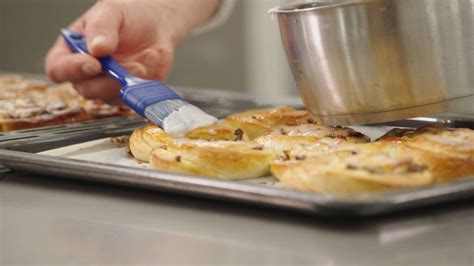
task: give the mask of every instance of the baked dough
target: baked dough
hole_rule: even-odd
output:
[[[295,157],[313,155],[312,151],[319,152],[326,150],[333,149],[341,145],[349,143],[365,143],[370,142],[370,138],[350,128],[344,127],[331,127],[315,124],[309,124],[309,123],[296,126],[281,126],[268,134],[259,137],[254,141],[260,144],[266,149],[272,149],[280,153],[284,153],[285,156],[290,156],[292,160]]]
[[[134,157],[139,160],[145,162],[149,162],[149,157],[153,149],[169,143],[175,139],[175,137],[166,133],[160,128],[152,124],[150,124],[134,131],[130,138],[130,149]],[[192,139],[210,141],[246,141],[249,139],[242,130],[235,130],[224,123],[216,123],[216,124],[206,127],[196,129],[188,133],[186,137],[188,139]]]
[[[415,151],[422,152],[431,157],[428,163],[435,174],[438,182],[447,181],[456,178],[474,175],[474,131],[470,129],[452,129],[441,125],[423,127],[417,130],[395,129],[377,141],[382,142],[399,142]]]
[[[321,141],[330,140],[339,143],[360,143],[370,141],[367,137],[349,128],[335,127],[328,127],[308,123],[307,113],[302,113],[293,109],[292,114],[288,114],[290,109],[284,108],[277,108],[273,110],[268,109],[263,112],[267,114],[276,114],[282,112],[289,115],[277,120],[292,124],[303,123],[297,126],[278,126],[274,115],[270,115],[269,128],[278,128],[274,131],[251,142],[244,130],[230,126],[227,119],[211,126],[197,129],[187,134],[187,138],[177,139],[152,124],[136,130],[130,138],[130,149],[135,158],[150,163],[152,168],[165,171],[193,174],[228,179],[244,179],[261,177],[270,174],[270,165],[279,157],[284,158],[298,143],[305,143],[309,145],[314,145]],[[250,131],[254,134],[265,134],[266,130]],[[262,113],[262,110],[246,112],[247,114]],[[264,120],[259,121],[263,124],[267,122]]]
[[[284,186],[306,191],[343,196],[353,196],[376,192],[381,192],[391,189],[413,187],[432,184],[435,180],[433,173],[427,164],[427,158],[420,153],[413,151],[401,144],[391,143],[367,143],[369,144],[349,145],[337,150],[311,157],[301,161],[276,162],[272,167],[272,172]]]
[[[119,106],[112,106],[96,100],[87,100],[78,95],[70,83],[66,83],[50,87],[43,81],[29,79],[15,75],[2,75],[0,78],[0,131],[10,131],[76,122],[105,117],[115,116],[132,115],[133,113],[130,109]]]
[[[164,145],[160,146],[153,150],[150,157],[150,164],[152,168],[168,172],[189,174],[206,177],[234,180],[259,178],[270,174],[270,166],[277,154],[271,150],[264,150],[257,144],[252,142],[232,141],[212,141],[181,139],[176,139]]]
[[[469,129],[451,129],[441,126],[428,126],[417,130],[409,129],[395,129],[388,133],[376,142],[365,144],[349,144],[334,146],[330,149],[317,149],[311,153],[311,145],[306,145],[299,151],[294,148],[293,153],[303,152],[306,156],[303,160],[276,161],[272,166],[272,173],[286,186],[302,190],[341,195],[356,195],[396,188],[403,188],[443,182],[458,178],[474,175],[474,131]]]
[[[130,149],[135,158],[143,161],[150,162],[151,168],[168,172],[178,173],[182,173],[233,180],[258,178],[270,174],[270,165],[276,156],[275,152],[271,150],[264,150],[257,144],[252,142],[228,140],[205,140],[202,133],[207,131],[199,131],[198,135],[203,139],[188,139],[190,138],[177,139],[166,133],[160,128],[153,125],[149,125],[135,131],[130,138]],[[215,125],[217,132],[224,127],[220,124]],[[211,138],[216,136],[213,132],[206,137]]]
[[[248,141],[249,139],[248,135],[242,130],[238,128],[235,129],[226,123],[224,122],[219,122],[210,126],[199,128],[187,133],[186,138],[193,139],[198,139],[210,141],[224,140],[231,141]]]
[[[153,149],[159,146],[164,145],[168,143],[175,138],[166,133],[160,128],[154,125],[150,124],[142,128],[135,130],[130,137],[129,143],[129,147],[132,154],[135,158],[141,161],[145,162],[149,162],[149,158],[151,153]]]
[[[289,107],[281,107],[277,108],[253,110],[231,115],[226,118],[226,122],[235,129],[241,129],[248,135],[251,140],[277,129],[281,126],[291,126],[309,123],[316,123],[316,121],[306,110],[299,110]]]
[[[385,191],[398,188],[408,188],[426,185],[467,176],[474,174],[474,131],[467,129],[450,129],[443,127],[425,127],[417,130],[409,129],[394,130],[371,144],[368,137],[350,128],[342,127],[327,127],[316,123],[307,112],[284,107],[273,109],[255,110],[229,116],[223,121],[209,127],[201,128],[189,133],[187,138],[177,139],[155,126],[151,125],[135,131],[130,140],[131,151],[138,160],[149,161],[153,169],[169,172],[236,180],[262,177],[272,173],[286,187],[307,191],[344,196],[352,196]]]

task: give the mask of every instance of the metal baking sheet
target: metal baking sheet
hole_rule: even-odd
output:
[[[117,117],[97,119],[89,121],[42,127],[6,132],[0,132],[0,148],[5,148],[23,151],[35,152],[62,146],[61,145],[64,139],[69,139],[76,142],[79,140],[83,142],[89,140],[96,139],[102,137],[111,136],[110,132],[113,131],[117,135],[124,134],[144,123],[144,119],[137,116],[129,117]],[[193,88],[178,86],[171,86],[185,100],[203,109],[207,112],[217,117],[224,117],[231,113],[254,108],[268,106],[265,102],[259,102],[252,98],[238,93],[202,88]],[[42,80],[48,83],[48,79],[43,75],[37,74],[0,71],[0,75],[18,75],[27,78]],[[297,107],[302,107],[301,102],[297,100],[291,100],[284,103]],[[35,143],[35,145],[27,145],[30,143]],[[122,127],[121,133],[118,129]],[[63,136],[58,139],[57,136]]]
[[[98,140],[90,142],[79,141],[75,139],[64,141],[62,148],[49,151],[41,154],[9,150],[0,150],[0,162],[6,167],[11,169],[54,176],[127,186],[188,194],[221,200],[228,200],[258,205],[287,209],[328,216],[370,216],[384,214],[396,211],[425,206],[474,196],[474,178],[460,179],[449,183],[404,190],[398,190],[386,193],[356,198],[344,198],[292,190],[280,187],[270,178],[247,181],[227,181],[166,173],[147,169],[145,165],[141,165],[131,159],[126,159],[126,148],[111,145],[110,139],[97,138]],[[376,127],[356,128],[370,135],[375,138],[390,128]],[[70,146],[72,141],[77,141],[78,146]],[[425,119],[425,123],[433,120]],[[108,132],[112,134],[117,132]]]

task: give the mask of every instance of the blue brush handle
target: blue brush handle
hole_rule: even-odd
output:
[[[122,87],[128,85],[129,85],[127,79],[132,79],[137,78],[121,66],[110,56],[98,58],[102,66],[102,70],[118,81]],[[69,47],[73,51],[77,53],[88,54],[90,53],[87,47],[85,36],[79,33],[73,32],[66,29],[62,29],[61,34]]]
[[[122,87],[121,94],[121,98],[126,104],[140,115],[145,116],[145,109],[155,103],[167,100],[181,99],[181,97],[176,93],[163,84],[156,81],[149,81],[141,79],[133,75],[124,68],[110,56],[98,58],[101,64],[103,72],[109,75],[119,82]],[[89,54],[86,42],[85,36],[79,33],[73,32],[66,29],[62,29],[61,34],[69,47],[74,52],[85,54]]]

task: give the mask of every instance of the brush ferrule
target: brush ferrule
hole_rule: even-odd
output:
[[[137,85],[134,85],[131,87],[126,86],[122,88],[121,95],[122,100],[131,108],[141,116],[145,116],[145,109],[150,106],[159,102],[167,100],[182,99],[179,95],[164,85],[157,82],[149,82]]]

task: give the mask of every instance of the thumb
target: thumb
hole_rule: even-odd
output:
[[[85,36],[86,36],[90,54],[95,57],[101,57],[113,54],[117,49],[119,41],[119,33],[123,18],[120,11],[112,5],[102,2],[98,2],[91,11],[85,20]]]

